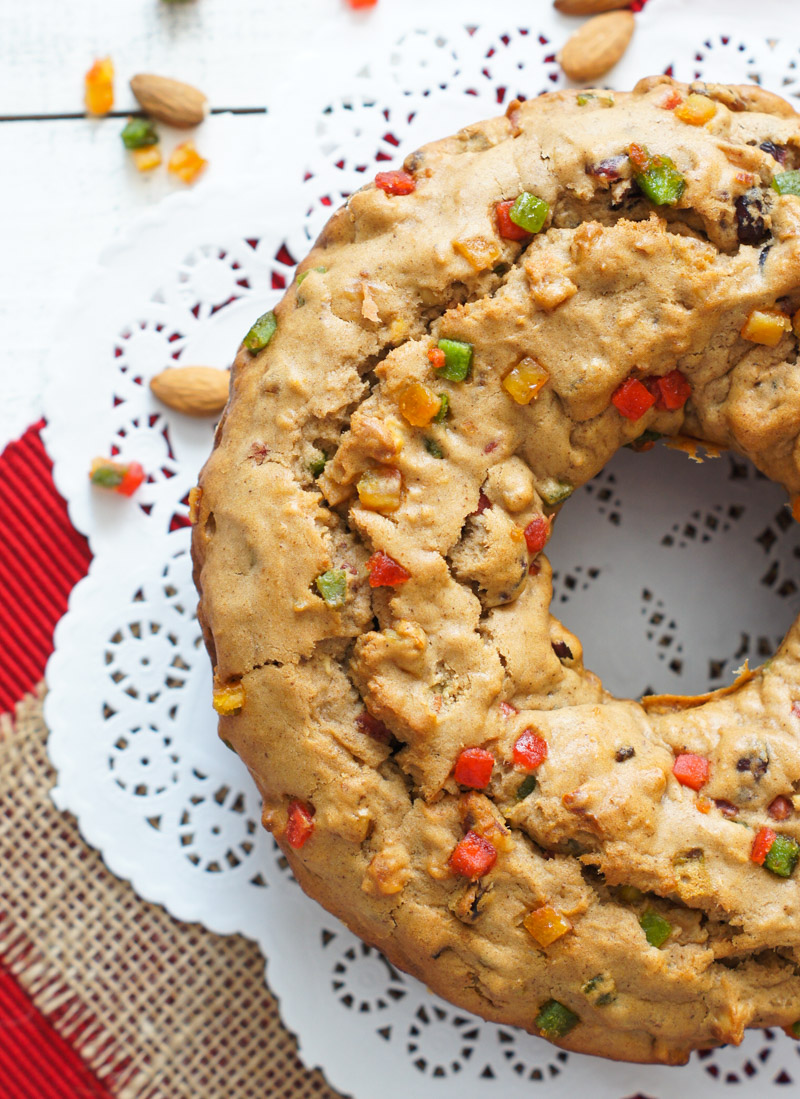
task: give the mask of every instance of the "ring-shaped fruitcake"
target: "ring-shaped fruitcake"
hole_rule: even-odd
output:
[[[677,83],[658,76],[625,93],[564,91],[511,105],[505,114],[409,155],[402,170],[381,172],[334,214],[279,305],[254,323],[236,357],[229,402],[192,503],[200,615],[213,663],[221,736],[245,761],[263,795],[263,817],[304,889],[402,968],[454,1003],[489,1019],[523,1027],[571,1049],[635,1061],[683,1062],[693,1048],[740,1041],[747,1026],[796,1026],[800,1013],[800,630],[795,623],[774,658],[713,696],[616,699],[583,664],[581,644],[550,612],[552,571],[543,551],[562,503],[624,446],[645,449],[658,436],[737,451],[786,488],[800,518],[800,118],[786,102],[758,88]]]

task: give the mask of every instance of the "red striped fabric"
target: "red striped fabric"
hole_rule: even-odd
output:
[[[52,464],[44,449],[40,433],[45,421],[41,421],[28,429],[20,439],[7,447],[0,458],[0,655],[0,712],[12,710],[16,702],[43,678],[45,665],[52,650],[53,631],[57,622],[66,610],[70,591],[87,572],[91,557],[87,541],[71,526],[64,501],[56,491],[52,477]]]
[[[0,1094],[3,1099],[111,1099],[110,1093],[103,1088],[80,1058],[44,1018],[8,972],[0,966]]]

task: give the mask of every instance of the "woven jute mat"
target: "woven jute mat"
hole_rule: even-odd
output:
[[[145,902],[107,870],[99,856],[82,841],[73,817],[58,812],[48,797],[55,776],[47,758],[41,693],[20,703],[14,720],[0,716],[0,866],[2,870],[0,913],[0,957],[41,1011],[93,1069],[98,1079],[120,1099],[338,1099],[319,1072],[307,1072],[297,1058],[295,1040],[282,1026],[275,1001],[263,983],[263,960],[256,946],[240,936],[219,937],[198,926],[176,922],[162,908]]]

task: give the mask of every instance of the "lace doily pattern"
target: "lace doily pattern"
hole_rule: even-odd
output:
[[[508,101],[565,85],[554,56],[569,23],[537,4],[536,23],[429,26],[410,29],[335,95],[313,103],[304,84],[283,97],[293,108],[269,116],[269,138],[282,152],[281,172],[252,184],[238,182],[171,198],[106,251],[63,322],[47,398],[47,443],[74,525],[88,536],[95,558],[56,633],[46,705],[58,805],[75,813],[85,836],[141,895],[220,933],[240,932],[258,941],[269,961],[269,980],[308,1065],[320,1065],[334,1086],[361,1099],[373,1096],[573,1096],[582,1088],[601,1099],[636,1093],[713,1096],[729,1083],[753,1099],[800,1080],[797,1046],[776,1031],[750,1032],[742,1045],[697,1055],[683,1070],[609,1064],[565,1053],[529,1035],[468,1016],[428,993],[302,894],[276,844],[259,826],[259,797],[238,758],[219,741],[210,704],[211,675],[196,619],[189,553],[188,492],[211,446],[212,425],[173,414],[151,395],[147,381],[170,364],[226,365],[253,318],[276,300],[332,210],[382,164],[398,163],[414,147],[502,109]],[[800,582],[800,538],[778,489],[731,455],[694,468],[683,455],[660,448],[642,455],[624,451],[564,510],[549,548],[555,571],[554,610],[584,641],[587,663],[618,693],[633,696],[652,690],[687,693],[724,685],[743,661],[759,662],[772,651],[795,613]],[[679,78],[755,82],[792,96],[800,91],[797,42],[766,24],[759,32],[745,3],[726,4],[725,21],[704,19],[683,0],[661,0],[644,10],[632,49],[612,75],[617,86],[628,86],[646,71],[669,71]],[[133,501],[90,492],[85,472],[96,453],[142,461],[149,478]]]

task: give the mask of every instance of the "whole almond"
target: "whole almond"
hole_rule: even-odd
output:
[[[208,111],[208,101],[205,95],[193,86],[173,79],[151,74],[137,74],[130,80],[130,86],[134,96],[148,115],[165,123],[180,128],[187,128],[197,125],[203,121]]]
[[[612,11],[594,17],[580,27],[568,40],[557,58],[565,74],[572,80],[581,83],[594,80],[609,71],[622,57],[631,39],[635,24],[634,17],[630,11]]]
[[[155,396],[171,409],[192,416],[208,416],[220,414],[228,399],[230,372],[226,370],[202,366],[187,366],[170,368],[153,377],[150,382],[150,387]]]
[[[631,0],[554,0],[554,7],[563,14],[580,16],[581,15],[593,15],[605,12],[629,7]]]

